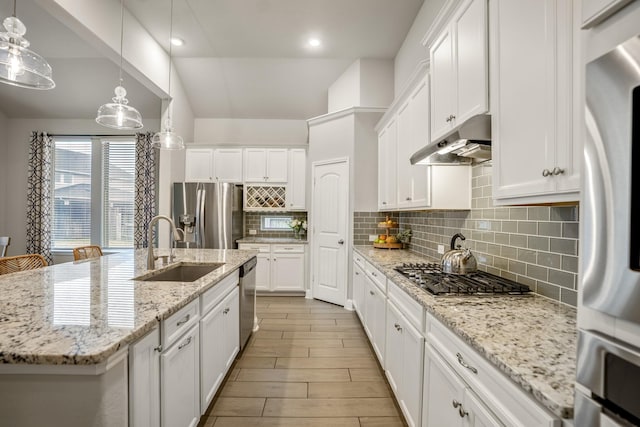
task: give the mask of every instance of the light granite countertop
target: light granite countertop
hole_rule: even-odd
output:
[[[446,296],[435,297],[418,287],[392,268],[404,262],[435,262],[420,255],[404,250],[381,250],[366,246],[357,246],[353,248],[446,326],[555,415],[567,419],[573,418],[577,331],[576,326],[576,309],[537,295],[489,297],[485,296],[468,296],[464,297]]]
[[[0,364],[68,365],[92,365],[102,363],[119,350],[152,330],[158,322],[174,313],[234,271],[258,252],[247,250],[176,249],[176,262],[225,263],[221,267],[193,282],[176,282],[140,281],[131,279],[151,272],[146,267],[146,250],[114,254],[91,260],[60,264],[40,269],[0,276]],[[155,254],[166,255],[169,250],[160,249]],[[169,267],[162,267],[154,270],[158,272]]]
[[[304,239],[287,238],[267,237],[258,237],[248,236],[237,240],[236,243],[253,243],[276,244],[308,244],[308,241]]]

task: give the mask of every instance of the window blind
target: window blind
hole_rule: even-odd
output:
[[[91,219],[91,154],[92,144],[89,138],[82,140],[55,140],[54,167],[54,191],[52,229],[52,249],[59,249],[72,248],[76,246],[86,245],[90,243]]]
[[[103,246],[109,248],[133,248],[134,218],[135,168],[135,143],[132,139],[127,141],[103,141],[102,147],[103,171]]]

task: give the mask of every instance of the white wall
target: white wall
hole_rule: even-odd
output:
[[[367,59],[358,59],[328,88],[328,112],[331,113],[353,107],[386,107],[392,103],[394,96],[393,81],[394,65],[391,60]]]
[[[303,120],[246,119],[202,118],[195,118],[193,144],[208,145],[233,145],[242,146],[246,145],[265,146],[306,146],[308,141],[307,121]]]
[[[328,113],[331,113],[355,106],[360,106],[360,60],[358,59],[348,67],[346,71],[328,88]]]
[[[10,181],[5,194],[0,200],[0,205],[4,211],[4,231],[12,238],[11,247],[11,254],[26,253],[26,227],[27,189],[29,143],[32,131],[44,131],[54,134],[101,135],[110,134],[131,134],[131,132],[119,132],[99,126],[94,120],[86,119],[71,120],[49,119],[6,119],[6,132],[0,133],[5,139],[4,144],[0,144],[0,150],[6,149],[6,156],[2,156],[5,160],[5,168],[0,178],[6,177],[6,181]],[[159,129],[159,120],[145,119],[145,130]]]
[[[414,22],[407,35],[395,58],[394,65],[394,91],[397,96],[400,93],[404,86],[407,80],[411,75],[420,61],[429,58],[429,53],[426,47],[422,46],[421,42],[424,36],[442,7],[448,0],[429,0],[424,2],[414,21]]]

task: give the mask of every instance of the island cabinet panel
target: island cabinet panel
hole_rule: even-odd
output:
[[[200,390],[199,381],[200,377],[199,352],[199,325],[197,324],[161,355],[161,427],[196,427],[200,417]]]
[[[129,421],[131,426],[140,427],[154,427],[160,425],[160,337],[159,328],[157,327],[129,348]]]
[[[201,414],[205,413],[207,409],[239,350],[239,289],[236,285],[223,300],[202,317],[200,324],[200,334],[201,338],[200,355],[201,364],[200,371],[201,403]]]
[[[352,301],[357,314],[362,322],[364,322],[365,304],[365,274],[363,269],[357,262],[353,262],[353,294]]]

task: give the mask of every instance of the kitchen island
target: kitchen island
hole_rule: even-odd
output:
[[[523,390],[549,412],[559,418],[567,420],[573,418],[573,404],[576,358],[576,309],[537,295],[475,296],[433,296],[393,269],[403,263],[437,262],[406,250],[395,251],[375,249],[369,246],[357,246],[353,249],[398,287],[423,307],[427,315],[443,325]]]
[[[223,263],[221,267],[192,282],[169,282],[132,280],[150,273],[146,267],[146,250],[115,254],[91,260],[62,264],[0,277],[0,418],[9,425],[88,425],[126,425],[128,421],[127,353],[130,345],[158,328],[160,323],[194,302],[201,295],[236,272],[248,260],[256,255],[256,251],[177,249],[175,262],[196,263]],[[168,255],[168,249],[158,251],[160,255]],[[156,273],[165,270],[166,266],[157,268]]]

